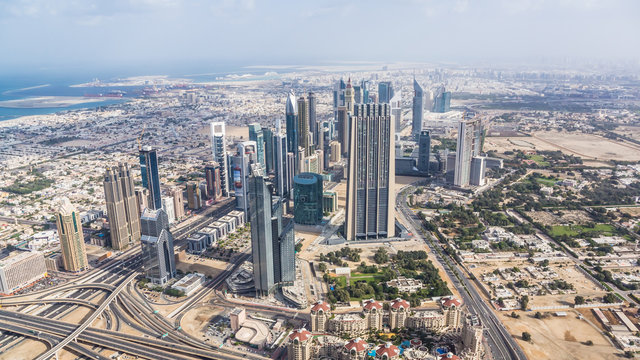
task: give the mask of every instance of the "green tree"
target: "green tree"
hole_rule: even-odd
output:
[[[529,298],[528,295],[523,295],[520,300],[521,309],[524,310],[526,310],[529,302]]]
[[[327,267],[326,263],[322,262],[321,261],[318,265],[318,269],[319,271],[324,273],[325,271],[326,273]]]
[[[377,264],[381,264],[385,263],[389,261],[389,257],[386,249],[382,247],[380,247],[376,252],[374,255],[374,260]]]
[[[574,301],[575,305],[580,305],[585,303],[585,301],[584,297],[577,295],[579,296],[575,296]]]
[[[531,334],[527,332],[523,332],[522,335],[522,340],[525,341],[531,341]]]

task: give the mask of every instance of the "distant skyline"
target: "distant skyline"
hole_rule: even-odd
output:
[[[567,59],[582,61],[622,61],[637,65],[640,61],[640,2],[631,0],[499,0],[473,1],[411,0],[327,1],[181,0],[0,0],[0,66],[6,73],[14,70],[99,69],[149,65],[157,69],[182,68],[205,69],[207,64],[261,64],[311,64],[350,61],[400,62],[511,63],[520,61],[561,63]]]

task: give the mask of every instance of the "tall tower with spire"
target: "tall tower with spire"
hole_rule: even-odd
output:
[[[297,102],[293,90],[291,90],[287,96],[286,105],[286,125],[287,149],[297,155],[297,150],[299,145],[298,124],[298,115]]]
[[[414,77],[413,85],[414,89],[413,105],[412,110],[412,135],[417,138],[420,134],[422,130],[424,105],[424,93],[422,88],[419,84]]]

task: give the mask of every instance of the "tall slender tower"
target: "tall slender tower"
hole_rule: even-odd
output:
[[[176,275],[173,237],[169,229],[168,215],[161,209],[153,210],[146,208],[141,217],[141,240],[143,269],[146,277],[150,279],[155,284],[163,285]]]
[[[280,119],[276,119],[276,131],[274,135],[274,161],[276,189],[276,194],[281,197],[285,198],[289,193],[290,188],[288,183],[287,150],[287,140],[285,134],[282,133]]]
[[[73,207],[68,199],[63,198],[57,213],[56,219],[57,229],[61,246],[63,263],[65,271],[78,272],[87,269],[88,265],[82,227],[79,215]]]
[[[354,113],[351,117],[350,145],[348,166],[349,170],[347,189],[347,206],[344,232],[347,241],[383,238],[394,236],[395,222],[394,210],[395,200],[394,190],[395,174],[395,162],[394,125],[390,115],[390,108],[388,104],[360,104],[354,107]]]
[[[291,90],[286,101],[286,125],[287,145],[287,149],[297,155],[297,151],[299,144],[299,127],[298,115],[297,102],[294,94]]]
[[[265,150],[265,145],[263,131],[262,126],[258,123],[254,123],[249,125],[249,139],[256,142],[256,151],[257,161],[266,171]]]
[[[418,83],[414,77],[413,85],[414,89],[413,105],[412,110],[412,135],[417,138],[422,130],[423,121],[424,103],[424,95],[422,87]]]
[[[229,195],[229,166],[226,147],[226,143],[225,122],[212,122],[210,125],[212,144],[212,149],[213,161],[217,162],[220,166],[220,177],[223,196],[228,197]]]
[[[110,233],[111,245],[113,249],[118,250],[126,249],[130,245],[129,236],[129,228],[127,222],[127,218],[122,188],[122,182],[119,178],[119,174],[110,168],[107,168],[104,178],[104,186],[105,196]],[[135,201],[134,211],[137,206],[137,201]],[[140,211],[135,212],[139,214]]]
[[[464,119],[459,123],[454,174],[454,186],[464,187],[469,185],[470,179],[472,158],[480,153],[481,132],[480,127],[480,118],[473,118],[471,119]]]
[[[263,132],[265,148],[265,163],[266,167],[265,169],[267,174],[273,174],[275,166],[274,163],[274,148],[273,150],[274,142],[273,129],[269,128],[263,128]]]
[[[317,98],[314,92],[309,92],[307,97],[308,105],[309,130],[312,134],[312,140],[314,145],[316,145],[316,149],[318,149],[319,139],[318,140],[319,130],[319,125],[317,121],[317,115],[316,111],[317,103]]]
[[[421,173],[428,174],[429,170],[430,150],[430,146],[431,140],[429,131],[424,130],[420,132],[418,143],[419,147],[418,154],[418,169]]]
[[[160,181],[158,169],[157,151],[148,146],[144,146],[140,151],[139,157],[140,161],[142,181],[143,186],[149,190],[149,207],[152,209],[162,209],[160,186]]]
[[[298,124],[297,128],[298,140],[298,146],[303,147],[305,156],[310,156],[309,130],[309,105],[305,97],[301,96],[298,100],[297,104],[298,114]]]
[[[252,167],[252,173],[249,179],[249,197],[250,207],[249,215],[251,230],[252,256],[254,281],[257,297],[262,297],[266,296],[274,290],[275,282],[274,278],[273,247],[271,223],[271,211],[272,203],[271,196],[261,169],[258,167]]]
[[[391,82],[387,81],[383,82],[378,83],[378,99],[379,103],[390,103],[391,100],[394,95],[394,90]]]
[[[140,225],[140,213],[135,192],[133,178],[131,175],[131,170],[128,163],[119,163],[119,176],[121,184],[122,196],[124,204],[126,218],[130,244],[134,244],[140,241],[141,234]]]

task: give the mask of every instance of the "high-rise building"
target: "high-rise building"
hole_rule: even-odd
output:
[[[140,161],[142,181],[142,186],[149,190],[149,208],[154,209],[161,209],[162,205],[161,202],[160,181],[158,169],[157,151],[148,146],[144,146],[140,151],[139,157]]]
[[[402,98],[401,91],[396,91],[390,101],[392,121],[394,121],[395,130],[399,132],[402,128]]]
[[[362,104],[367,104],[370,102],[369,85],[369,81],[363,80],[362,79],[360,86],[361,91],[362,95]]]
[[[266,170],[265,149],[265,145],[263,131],[262,126],[258,123],[254,123],[249,125],[249,139],[256,142],[256,154],[257,162]]]
[[[294,330],[289,336],[290,341],[287,346],[287,360],[308,360],[312,358],[313,337],[311,333],[303,328],[299,328],[301,329]]]
[[[136,201],[139,215],[143,212],[144,209],[149,207],[149,191],[145,188],[140,188],[135,190]]]
[[[267,174],[271,174],[275,171],[274,158],[274,138],[273,129],[268,128],[264,128],[263,131],[264,140],[265,148],[265,160],[266,170]]]
[[[378,83],[378,102],[381,103],[390,103],[394,95],[394,90],[391,82],[387,81],[383,82]]]
[[[348,144],[349,121],[347,108],[343,106],[339,107],[337,115],[337,130],[338,134],[337,139],[340,146],[341,153],[336,156],[340,157],[347,156]]]
[[[322,221],[323,213],[323,180],[322,176],[316,173],[309,172],[301,173],[294,177],[294,221],[299,224],[312,225],[317,225]]]
[[[233,186],[237,204],[237,208],[247,212],[249,205],[249,200],[247,194],[248,189],[247,184],[250,172],[250,165],[257,163],[256,154],[256,143],[253,141],[246,141],[237,144],[237,151],[236,155],[232,157],[232,164]]]
[[[271,210],[272,204],[271,195],[268,189],[265,177],[263,175],[261,169],[254,167],[252,176],[249,179],[250,196],[249,215],[251,231],[252,254],[254,282],[257,297],[262,297],[267,296],[274,291],[275,287],[273,257],[274,259],[271,223]]]
[[[319,137],[319,129],[317,119],[317,98],[314,92],[309,92],[307,97],[308,109],[308,117],[309,123],[308,127],[310,132],[312,135],[312,143],[317,146],[319,143],[318,135]]]
[[[154,210],[146,208],[141,217],[141,223],[142,235],[141,240],[143,269],[145,276],[155,284],[163,285],[176,275],[173,237],[169,229],[169,224],[167,214],[161,209]]]
[[[44,256],[41,252],[35,251],[15,251],[11,252],[4,252],[0,253],[0,295],[9,295],[37,281],[42,278],[47,276],[47,268]]]
[[[334,120],[338,122],[338,109],[345,106],[345,95],[346,85],[344,81],[341,79],[335,83],[333,91],[333,104]]]
[[[418,83],[414,77],[413,85],[414,91],[412,113],[412,133],[414,137],[418,136],[422,130],[424,111],[424,105],[423,103],[424,99],[424,95],[422,87]]]
[[[418,147],[419,145],[418,154],[418,162],[417,167],[420,172],[425,174],[429,173],[430,150],[431,140],[429,131],[424,130],[420,132],[418,140]]]
[[[182,188],[178,187],[174,187],[170,192],[173,198],[174,209],[174,213],[176,220],[180,220],[184,218],[184,200]]]
[[[311,148],[311,145],[309,141],[309,110],[308,103],[305,97],[301,96],[297,101],[298,119],[297,131],[298,139],[298,146],[303,148],[305,156],[308,156]]]
[[[197,182],[189,182],[186,184],[187,196],[187,204],[189,209],[194,210],[199,210],[202,206],[202,200],[201,191]]]
[[[444,86],[441,86],[437,91],[434,98],[433,103],[433,112],[438,113],[445,113],[450,111],[450,107],[451,93],[445,90]]]
[[[294,152],[297,159],[297,151],[299,144],[299,127],[298,113],[297,102],[294,94],[291,90],[286,101],[286,124],[287,146],[288,151]]]
[[[341,148],[341,143],[337,141],[332,141],[330,144],[330,161],[333,163],[340,161],[341,153],[342,155]]]
[[[481,141],[479,134],[481,132],[480,127],[480,121],[477,117],[470,119],[464,119],[459,123],[456,153],[454,180],[454,186],[464,187],[469,185],[470,180],[471,162],[475,152],[480,152],[480,146],[479,142]]]
[[[170,224],[174,223],[176,221],[175,212],[174,200],[172,196],[166,196],[162,198],[162,203],[163,207],[162,208],[165,212],[167,214],[168,220]]]
[[[273,201],[267,185],[267,181],[261,168],[257,166],[252,166],[249,181],[249,197],[250,201],[249,214],[251,229],[253,267],[256,296],[261,297],[266,296],[274,291],[276,284],[292,284],[295,278],[295,239],[293,231],[293,223],[290,221],[284,225],[282,218],[282,203],[280,199]]]
[[[214,162],[205,166],[206,192],[207,198],[211,199],[215,202],[219,201],[222,197],[222,190],[220,170],[220,163]]]
[[[222,192],[222,196],[229,197],[229,166],[226,147],[226,141],[225,122],[212,122],[210,125],[212,144],[213,161],[217,162],[220,166],[220,177]]]
[[[287,162],[288,162],[287,157],[288,152],[287,149],[287,140],[285,134],[282,133],[280,119],[276,119],[276,131],[274,135],[274,160],[275,180],[276,194],[281,197],[285,198],[289,193],[290,187],[289,182]]]
[[[138,242],[140,238],[140,227],[139,218],[140,214],[137,195],[134,191],[132,178],[127,164],[120,164],[117,173],[115,169],[107,168],[103,182],[110,232],[111,245],[113,249],[120,250],[125,249],[131,245]],[[146,201],[142,204],[148,204],[149,196],[141,200]],[[147,188],[141,195],[143,196],[150,192]]]
[[[390,114],[390,108],[388,104],[360,104],[355,107],[351,122],[347,193],[347,203],[345,226],[345,236],[348,241],[392,237],[395,233],[395,222],[394,211],[395,197],[394,193],[395,171],[395,129]]]
[[[485,157],[478,156],[474,156],[471,161],[470,176],[470,185],[481,186],[485,185],[485,181],[486,165]]]
[[[322,139],[323,146],[322,144],[323,156],[323,166],[324,170],[329,168],[329,163],[331,151],[330,145],[331,141],[331,138],[329,129],[323,127],[320,132],[320,136],[323,140]]]
[[[88,264],[84,239],[84,235],[79,215],[73,207],[68,199],[63,198],[56,215],[56,224],[62,252],[63,267],[66,271],[77,272],[88,269]]]

